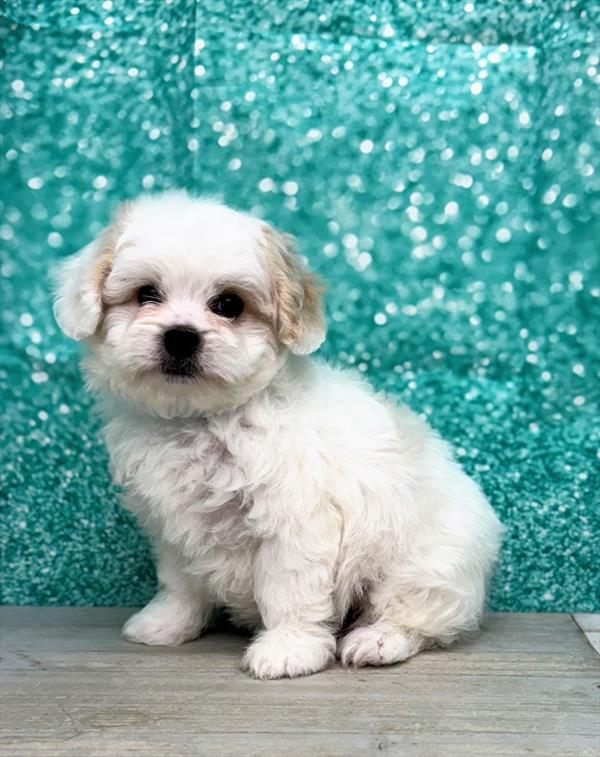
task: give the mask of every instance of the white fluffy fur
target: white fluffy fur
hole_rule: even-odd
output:
[[[199,636],[215,607],[226,607],[235,622],[260,630],[245,654],[243,665],[258,678],[306,675],[327,667],[337,652],[345,665],[380,665],[404,660],[430,644],[446,644],[478,626],[484,608],[486,585],[500,546],[501,526],[478,486],[463,473],[446,444],[414,412],[392,404],[356,376],[301,355],[319,345],[325,334],[315,286],[280,236],[262,222],[212,202],[172,194],[138,200],[127,209],[109,235],[66,264],[56,303],[57,319],[67,334],[89,342],[84,365],[90,386],[104,398],[107,443],[116,480],[126,491],[126,503],[149,533],[157,551],[160,592],[150,604],[127,621],[123,632],[127,639],[145,644],[174,645]],[[204,334],[200,377],[175,383],[162,375],[156,362],[162,331],[177,324],[191,324]],[[223,322],[205,304],[224,282],[242,287],[250,311],[235,323]],[[166,293],[163,305],[140,307],[134,297],[137,286],[158,282]]]

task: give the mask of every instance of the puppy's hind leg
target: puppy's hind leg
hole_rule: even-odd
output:
[[[128,641],[155,646],[177,646],[185,642],[197,638],[208,623],[210,608],[206,592],[193,578],[183,572],[175,555],[169,550],[162,550],[159,555],[158,576],[161,588],[149,604],[129,618],[123,626],[122,635]]]
[[[388,577],[370,593],[369,606],[355,626],[341,640],[338,647],[338,655],[344,665],[383,665],[404,661],[424,649],[436,645],[447,645],[463,633],[475,630],[481,617],[485,595],[483,585],[461,583],[456,575],[455,583],[443,582],[424,574],[412,583],[400,582],[395,577]]]

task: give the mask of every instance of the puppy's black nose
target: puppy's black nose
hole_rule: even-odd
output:
[[[167,330],[164,334],[164,348],[169,355],[176,359],[184,359],[192,356],[198,350],[200,343],[200,335],[195,329],[188,327],[178,327]]]

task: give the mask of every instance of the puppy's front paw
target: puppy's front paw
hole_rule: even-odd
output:
[[[177,606],[166,598],[156,598],[144,608],[129,618],[124,625],[122,631],[122,636],[128,641],[154,646],[177,646],[187,641],[197,638],[201,631],[204,624],[204,619],[201,613],[193,608]]]
[[[325,629],[319,627],[315,629],[300,629],[278,628],[262,632],[253,642],[247,650],[243,659],[243,667],[258,679],[271,679],[309,675],[325,668],[334,657],[335,643],[333,636]]]

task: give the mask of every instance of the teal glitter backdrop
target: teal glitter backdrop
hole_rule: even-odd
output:
[[[120,199],[177,186],[210,195],[263,216],[298,237],[301,251],[328,283],[329,338],[322,355],[361,370],[375,384],[424,414],[454,444],[462,464],[482,485],[509,530],[491,598],[495,610],[598,610],[598,340],[600,171],[599,5],[582,1],[351,0],[270,2],[266,0],[35,2],[7,0],[3,27],[2,266],[2,384],[6,404],[3,428],[3,601],[15,603],[129,604],[142,602],[152,594],[154,575],[149,550],[111,485],[92,401],[85,395],[78,367],[78,347],[60,335],[51,313],[48,276],[54,262],[84,245],[99,231]]]

